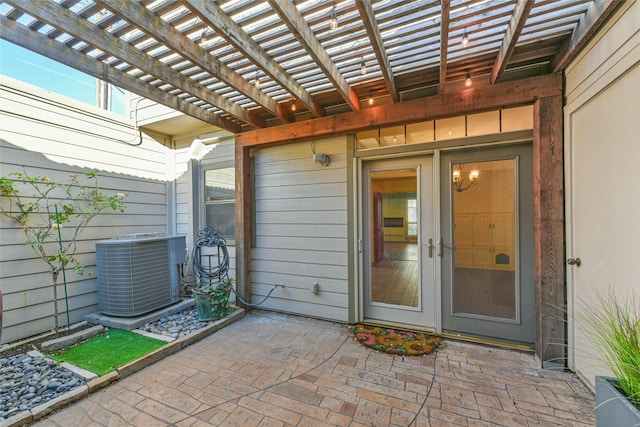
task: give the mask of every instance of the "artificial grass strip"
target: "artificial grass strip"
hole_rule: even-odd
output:
[[[88,340],[47,354],[52,358],[61,362],[67,362],[88,370],[101,376],[112,371],[116,368],[145,355],[165,345],[164,341],[158,340],[125,330],[110,329],[108,334],[99,335]]]

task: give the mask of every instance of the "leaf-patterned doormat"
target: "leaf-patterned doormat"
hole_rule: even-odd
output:
[[[417,333],[362,324],[355,324],[353,331],[356,340],[365,346],[377,351],[398,355],[422,355],[427,354],[434,350],[442,341],[441,337],[423,333]]]

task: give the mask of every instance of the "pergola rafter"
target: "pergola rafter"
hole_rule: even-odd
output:
[[[284,2],[277,0],[269,0],[269,4],[279,15],[286,25],[306,51],[314,60],[317,65],[331,82],[336,90],[352,110],[360,110],[360,105],[359,100],[353,89],[349,85],[315,35],[307,22],[295,7],[294,3],[290,2]]]
[[[217,34],[224,38],[243,54],[260,69],[293,96],[297,98],[303,104],[317,117],[324,115],[324,110],[298,82],[279,64],[237,24],[214,2],[203,0],[192,0],[188,5],[200,19],[215,30]],[[277,115],[286,122],[291,121],[291,113],[281,107]]]
[[[160,104],[179,111],[210,124],[232,132],[241,132],[238,124],[183,99],[172,95],[170,92],[159,89],[127,73],[108,66],[103,62],[92,58],[74,49],[70,49],[50,38],[35,31],[30,30],[5,16],[0,16],[0,36],[4,39],[38,53],[97,78],[108,82],[128,91],[147,98]]]

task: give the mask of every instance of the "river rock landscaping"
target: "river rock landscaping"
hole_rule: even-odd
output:
[[[201,329],[211,323],[211,321],[200,321],[196,312],[195,306],[178,313],[164,317],[163,317],[156,321],[147,323],[139,328],[142,332],[143,331],[166,336],[177,339]]]
[[[85,379],[60,366],[54,361],[34,352],[27,354],[20,354],[7,358],[0,359],[0,422],[20,412],[25,411],[59,396],[84,384]]]

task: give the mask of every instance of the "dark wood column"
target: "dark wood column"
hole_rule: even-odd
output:
[[[565,343],[566,339],[564,313],[565,313],[565,300],[564,227],[564,200],[563,177],[564,169],[563,154],[562,95],[540,98],[534,102],[533,163],[534,185],[534,242],[537,323],[536,352],[544,367],[549,368],[565,366]]]
[[[239,297],[249,302],[251,295],[250,268],[251,238],[251,208],[252,181],[251,172],[250,148],[236,145],[235,149],[236,175],[236,258],[236,290]]]

